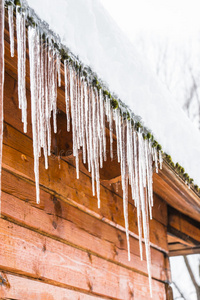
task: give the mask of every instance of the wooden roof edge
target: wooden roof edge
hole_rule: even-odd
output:
[[[179,211],[195,220],[200,221],[200,199],[193,189],[190,189],[188,185],[180,177],[168,164],[164,162],[162,170],[160,169],[158,174],[154,173],[154,192],[164,200],[171,206]]]

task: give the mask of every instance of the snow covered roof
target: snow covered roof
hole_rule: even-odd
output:
[[[117,25],[102,6],[99,0],[77,0],[73,1],[67,0],[27,0],[29,6],[33,8],[40,18],[48,23],[53,31],[60,36],[61,42],[69,48],[74,54],[79,56],[80,60],[85,64],[90,66],[106,83],[109,87],[110,91],[118,95],[121,100],[128,105],[133,112],[142,117],[144,125],[150,129],[158,141],[162,146],[164,151],[172,156],[173,161],[178,163],[184,167],[186,172],[194,179],[195,183],[200,184],[200,134],[185,114],[169,92],[155,77],[148,66],[144,65],[142,59],[133,46],[120,30]]]

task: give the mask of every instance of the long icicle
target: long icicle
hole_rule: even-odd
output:
[[[32,128],[33,141],[34,163],[35,180],[36,188],[36,200],[38,204],[40,202],[39,181],[39,140],[38,123],[37,125],[38,117],[38,102],[37,81],[37,44],[36,39],[37,41],[37,36],[36,29],[29,26],[28,31],[29,50],[30,72],[30,78],[31,100],[31,106]]]
[[[20,13],[20,7],[16,5],[16,21],[17,41],[18,62],[18,96],[19,108],[21,109],[22,113],[22,121],[24,125],[24,131],[26,134],[27,130],[27,109],[26,88],[26,32],[25,21],[25,17],[21,11]]]
[[[10,49],[11,57],[14,57],[14,29],[13,14],[13,5],[9,5],[8,8],[8,15],[9,27],[10,43]]]

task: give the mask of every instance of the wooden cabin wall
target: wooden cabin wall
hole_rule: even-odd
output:
[[[130,238],[131,250],[131,261],[128,262],[126,239],[125,235],[121,188],[117,193],[116,185],[105,182],[101,184],[101,207],[98,211],[96,197],[92,196],[90,177],[81,165],[80,180],[76,180],[76,172],[73,160],[70,156],[69,160],[59,159],[53,155],[49,160],[49,169],[45,171],[43,157],[40,163],[40,189],[41,201],[39,205],[36,204],[35,193],[32,141],[31,134],[29,81],[27,78],[27,92],[29,116],[28,134],[23,134],[21,119],[21,113],[18,108],[17,89],[17,64],[16,59],[10,59],[8,36],[6,36],[6,63],[4,105],[4,134],[3,155],[1,216],[0,225],[0,299],[46,300],[59,299],[81,300],[108,299],[150,299],[146,260],[140,261],[136,212],[132,202],[129,203],[129,219],[130,229],[133,233]],[[168,250],[167,241],[167,206],[158,196],[154,195],[154,202],[153,219],[150,223],[150,236],[151,244],[153,299],[166,300],[166,284],[169,280],[169,266],[166,254]],[[64,87],[62,86],[58,93],[58,108],[64,111]]]

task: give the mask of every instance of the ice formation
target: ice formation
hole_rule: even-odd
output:
[[[141,256],[143,260],[142,245],[142,231],[144,238],[151,294],[151,265],[149,234],[149,221],[152,217],[153,195],[153,160],[155,165],[156,172],[158,172],[158,163],[162,168],[162,153],[152,146],[152,140],[144,138],[143,133],[132,118],[124,117],[123,106],[113,107],[109,95],[103,93],[102,89],[93,84],[93,79],[85,75],[82,69],[68,59],[64,59],[64,64],[61,63],[61,56],[57,46],[57,40],[40,27],[28,25],[28,38],[30,73],[31,111],[35,178],[36,190],[36,202],[40,203],[39,180],[39,158],[43,153],[45,160],[45,168],[48,168],[48,158],[51,154],[51,119],[53,115],[53,131],[57,133],[57,88],[61,86],[61,69],[64,69],[65,98],[66,106],[67,131],[72,131],[73,141],[73,154],[75,158],[77,179],[79,176],[79,154],[82,150],[83,163],[87,163],[92,179],[92,193],[97,196],[97,204],[100,209],[100,169],[107,158],[106,137],[106,128],[109,128],[109,137],[110,159],[114,159],[114,150],[117,152],[117,158],[121,168],[121,181],[123,193],[123,206],[128,253],[128,260],[130,258],[128,200],[132,198],[137,208],[139,243]],[[25,133],[27,129],[26,71],[26,18],[27,12],[16,5],[16,19],[18,66],[18,91],[19,107],[22,112],[22,119]],[[4,63],[3,35],[4,31],[4,2],[1,0],[0,37],[2,42],[0,48],[0,82],[1,102],[3,97]],[[14,56],[13,6],[8,5],[11,56]],[[3,101],[0,106],[0,165],[2,156],[3,112]],[[113,134],[116,134],[117,148],[113,149]],[[127,194],[129,185],[131,186],[131,195]]]
[[[22,121],[24,125],[24,131],[26,134],[27,130],[27,109],[26,88],[26,33],[25,20],[25,16],[23,12],[21,11],[20,6],[16,6],[16,22],[17,42],[18,63],[18,96],[19,108],[21,109],[22,113]],[[11,39],[12,41],[12,36]],[[12,56],[12,51],[11,54]]]
[[[10,42],[10,47],[11,57],[14,57],[14,29],[13,14],[13,5],[9,5],[8,8],[8,16],[9,26]]]

